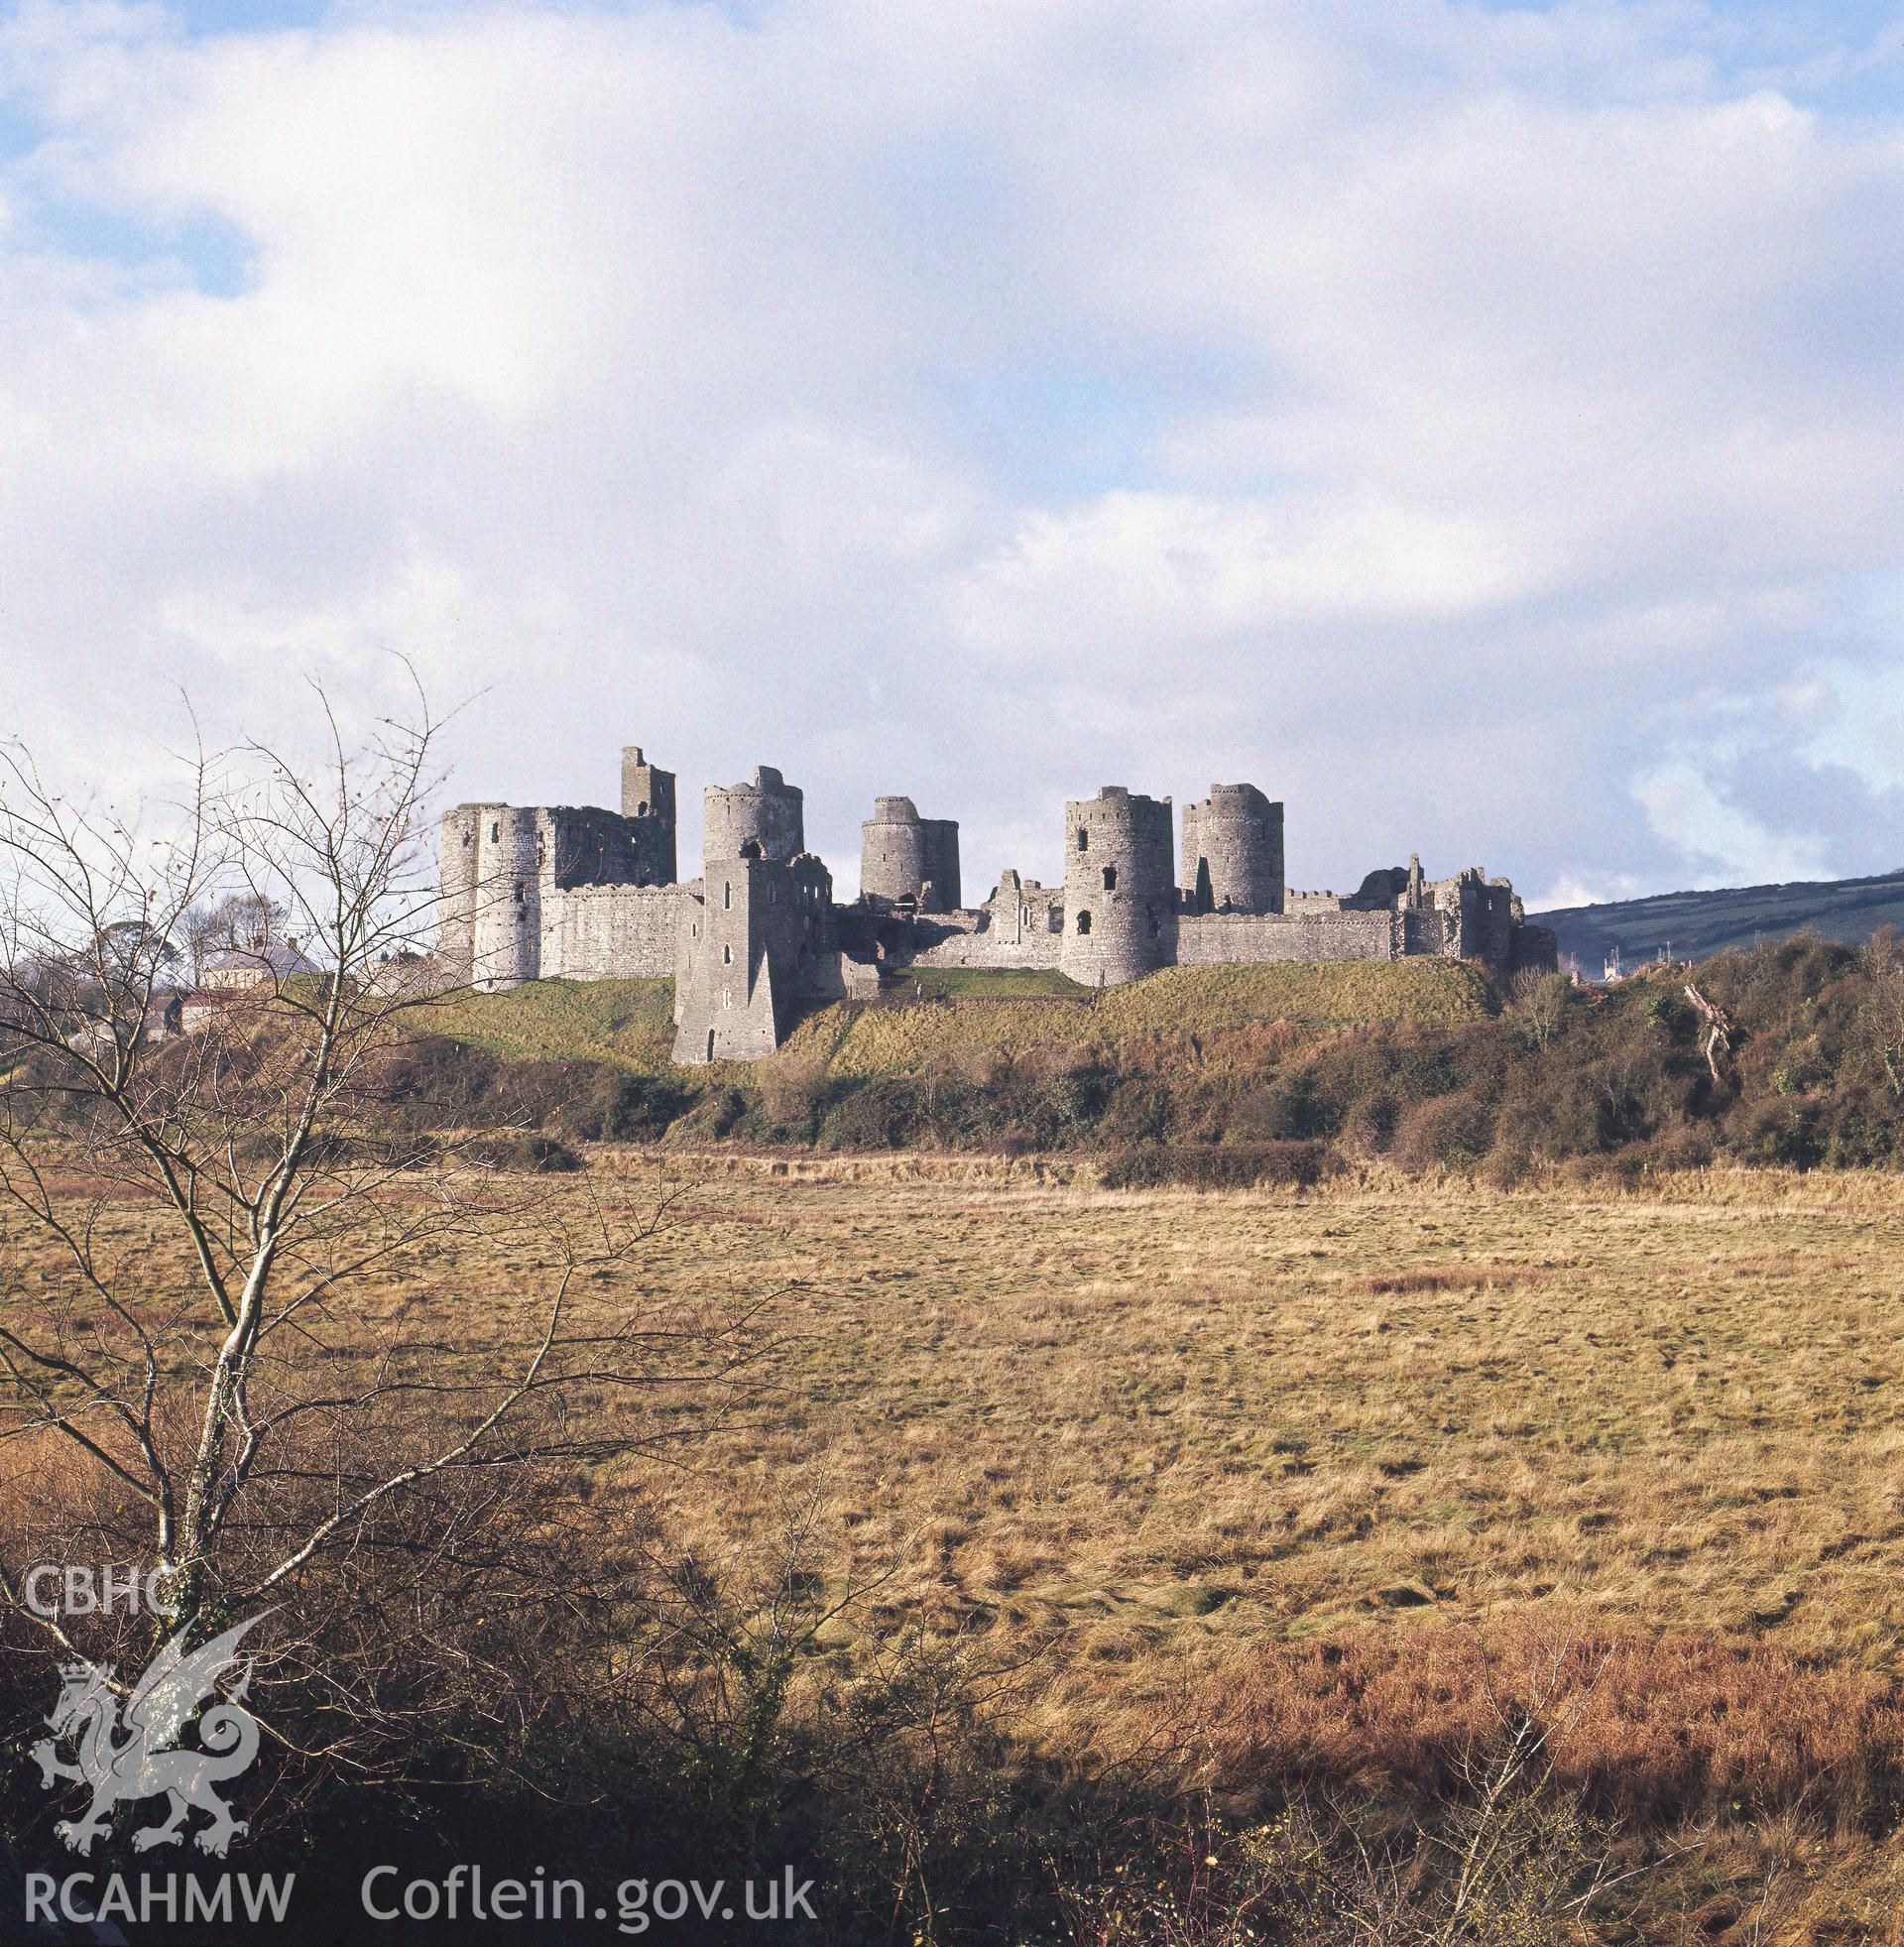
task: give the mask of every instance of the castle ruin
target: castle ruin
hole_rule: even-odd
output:
[[[1418,865],[1372,871],[1354,895],[1290,891],[1284,883],[1283,806],[1250,785],[1213,786],[1208,799],[1185,806],[1178,851],[1171,803],[1113,786],[1065,805],[1063,886],[1048,888],[1007,869],[983,906],[963,906],[956,820],[921,817],[909,796],[881,796],[863,828],[860,898],[838,905],[825,862],[805,849],[803,793],[767,766],[746,783],[705,791],[701,877],[677,881],[675,779],[632,746],[623,752],[621,809],[459,804],[442,821],[440,962],[447,981],[495,991],[537,979],[674,978],[675,1061],[757,1060],[774,1052],[803,1005],[876,994],[883,974],[915,967],[1059,971],[1086,987],[1122,983],[1171,965],[1461,957],[1503,971],[1555,966],[1553,933],[1528,923],[1508,882],[1474,869],[1429,882]]]

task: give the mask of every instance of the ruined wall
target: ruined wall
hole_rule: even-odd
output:
[[[663,885],[674,883],[677,873],[676,776],[649,763],[641,746],[628,746],[622,752],[621,815],[631,824],[630,840],[633,856],[632,883]]]
[[[1348,960],[1391,960],[1403,957],[1402,914],[1390,912],[1346,912],[1315,907],[1303,913],[1260,914],[1228,913],[1184,914],[1177,922],[1177,963],[1187,965],[1271,963],[1281,961]]]
[[[1218,912],[1272,913],[1284,910],[1283,804],[1269,800],[1254,786],[1212,786],[1210,798],[1184,807],[1180,888],[1190,913]]]
[[[1441,956],[1454,954],[1458,928],[1450,915],[1430,907],[1418,910],[1404,909],[1402,915],[1404,953],[1411,956]]]
[[[585,980],[671,977],[675,969],[675,934],[682,908],[682,889],[676,885],[643,886],[585,886],[543,894],[540,977]]]
[[[816,952],[807,962],[799,977],[799,993],[803,999],[820,1002],[872,1000],[880,993],[880,975],[877,967],[837,949]]]
[[[1041,942],[1047,934],[1054,943],[1063,931],[1064,900],[1062,889],[1045,888],[1037,880],[1022,881],[1016,871],[1008,868],[983,909],[1000,943],[1013,945],[1030,940],[1040,954],[1047,949]],[[1050,964],[1056,964],[1056,944],[1048,949],[1053,955]]]
[[[927,891],[922,900],[924,911],[947,912],[960,909],[962,897],[957,820],[937,818],[922,820],[925,839],[924,857]]]
[[[637,884],[637,863],[627,821],[617,813],[598,807],[536,807],[536,866],[544,881],[544,891],[564,890],[578,885]]]
[[[989,956],[999,947],[983,911],[963,910],[955,913],[930,914],[907,920],[897,927],[890,923],[881,928],[880,941],[887,963],[897,966],[914,965],[967,966],[981,964],[980,956]]]
[[[647,765],[639,746],[624,751],[624,796],[633,791],[648,809],[630,817],[595,806],[514,806],[498,803],[459,804],[444,817],[439,838],[440,915],[437,948],[444,982],[495,989],[557,973],[593,978],[654,968],[654,903],[637,902],[620,914],[603,898],[569,906],[577,893],[671,885],[675,869],[672,776]]]
[[[1105,787],[1096,797],[1066,804],[1065,927],[1060,964],[1066,974],[1085,985],[1116,984],[1171,963],[1175,955],[1177,897],[1173,871],[1172,801],[1133,794],[1122,787]]]
[[[918,921],[912,947],[893,964],[907,966],[1024,971],[1056,969],[1060,962],[1064,937],[1058,929],[1021,929],[1017,939],[1003,937],[990,907]]]
[[[1553,929],[1539,925],[1522,923],[1513,930],[1509,963],[1511,971],[1532,970],[1552,973],[1558,969],[1558,937]]]
[[[1507,967],[1513,957],[1514,902],[1509,881],[1496,877],[1478,889],[1473,947],[1475,956],[1493,966]]]
[[[1441,951],[1504,969],[1516,962],[1519,906],[1506,879],[1487,880],[1481,868],[1471,866],[1450,879],[1427,883],[1423,895],[1423,906],[1440,916],[1443,939]]]

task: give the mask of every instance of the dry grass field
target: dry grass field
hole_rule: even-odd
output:
[[[646,1465],[665,1546],[715,1564],[809,1519],[808,1565],[832,1594],[860,1593],[822,1639],[847,1656],[921,1622],[1022,1666],[1015,1728],[1052,1756],[1127,1759],[1170,1719],[1230,1769],[1407,1776],[1410,1739],[1444,1738],[1487,1685],[1488,1662],[1591,1642],[1606,1701],[1575,1768],[1691,1803],[1727,1791],[1818,1808],[1873,1765],[1904,1756],[1897,1687],[1904,1563],[1904,1182],[1872,1174],[1693,1173],[1640,1191],[1583,1187],[1502,1192],[1361,1172],[1307,1193],[1106,1192],[1088,1163],[1005,1158],[668,1156],[598,1148],[582,1176],[536,1179],[516,1244],[440,1248],[403,1283],[358,1293],[358,1313],[410,1306],[445,1369],[481,1338],[521,1334],[541,1284],[534,1223],[603,1200],[636,1211],[666,1181],[678,1197],[642,1261],[584,1293],[600,1318],[670,1317],[767,1298],[753,1390],[713,1428],[684,1411],[667,1466]],[[1873,1914],[1888,1900],[1896,1862],[1883,1850],[1817,1911]],[[15,1303],[32,1304],[54,1274],[4,1234]],[[1887,1938],[1845,1918],[1768,1939]],[[126,1251],[153,1249],[142,1212],[113,1215]]]
[[[1694,1173],[1643,1193],[1587,1187],[1506,1193],[1361,1173],[1309,1192],[1102,1191],[1090,1162],[1000,1158],[668,1156],[600,1148],[583,1177],[532,1178],[536,1217],[602,1197],[637,1211],[666,1182],[679,1198],[642,1260],[583,1297],[607,1316],[766,1298],[754,1397],[717,1429],[684,1435],[657,1490],[681,1541],[703,1547],[767,1529],[794,1496],[817,1495],[858,1575],[899,1550],[879,1602],[950,1623],[1062,1633],[1066,1661],[1085,1664],[1192,1644],[1312,1639],[1371,1619],[1414,1631],[1577,1602],[1610,1624],[1751,1634],[1892,1674],[1904,1610],[1904,1182],[1880,1176]],[[407,1281],[358,1291],[355,1312],[415,1304],[443,1362],[480,1337],[519,1333],[543,1288],[528,1228],[515,1242],[436,1247]],[[23,1236],[0,1230],[15,1302],[30,1304],[60,1278]],[[157,1228],[131,1208],[109,1220],[160,1280],[170,1276]]]
[[[1790,1646],[1890,1670],[1904,1605],[1904,1412],[1897,1325],[1904,1301],[1904,1184],[1877,1178],[1696,1177],[1657,1193],[1452,1191],[1364,1179],[1301,1196],[1100,1191],[1086,1168],[875,1158],[763,1164],[717,1158],[642,1273],[651,1295],[776,1291],[767,1396],[694,1454],[676,1495],[681,1525],[701,1540],[768,1522],[793,1480],[816,1482],[843,1528],[914,1537],[896,1593],[950,1619],[1012,1627],[1062,1626],[1072,1659],[1090,1663],[1171,1643],[1309,1638],[1375,1617],[1415,1630],[1577,1600],[1610,1623],[1773,1634]]]

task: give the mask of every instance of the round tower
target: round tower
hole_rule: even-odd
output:
[[[861,895],[864,900],[895,904],[907,898],[917,900],[927,876],[924,827],[913,801],[907,796],[882,796],[876,799],[874,816],[862,825]]]
[[[1105,787],[1094,799],[1066,802],[1065,927],[1059,964],[1068,977],[1087,985],[1117,984],[1172,963],[1175,955],[1177,899],[1172,872],[1172,801],[1134,794],[1122,787]]]
[[[949,819],[922,819],[909,796],[877,797],[874,817],[863,824],[861,897],[868,902],[892,906],[910,899],[920,912],[944,913],[958,908],[961,896],[957,822]]]
[[[463,803],[444,815],[439,836],[439,889],[437,956],[448,984],[461,985],[471,978],[475,951],[475,923],[481,806]]]
[[[708,788],[704,794],[703,857],[707,863],[746,857],[787,863],[804,852],[803,795],[799,788],[787,786],[777,769],[757,767],[752,782],[728,788]]]
[[[468,807],[476,821],[472,983],[483,989],[507,988],[536,977],[539,967],[540,931],[540,860],[538,854],[538,812],[534,809],[493,804]]]
[[[1253,785],[1212,786],[1208,799],[1186,806],[1184,814],[1181,886],[1189,912],[1198,913],[1229,911],[1257,913],[1281,913],[1284,903],[1283,805],[1267,799]]]

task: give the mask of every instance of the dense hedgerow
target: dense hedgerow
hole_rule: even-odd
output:
[[[1178,1184],[1200,1188],[1236,1188],[1266,1184],[1309,1186],[1342,1169],[1340,1155],[1328,1144],[1298,1141],[1227,1146],[1148,1145],[1126,1150],[1104,1167],[1101,1182],[1108,1188],[1134,1188]]]

